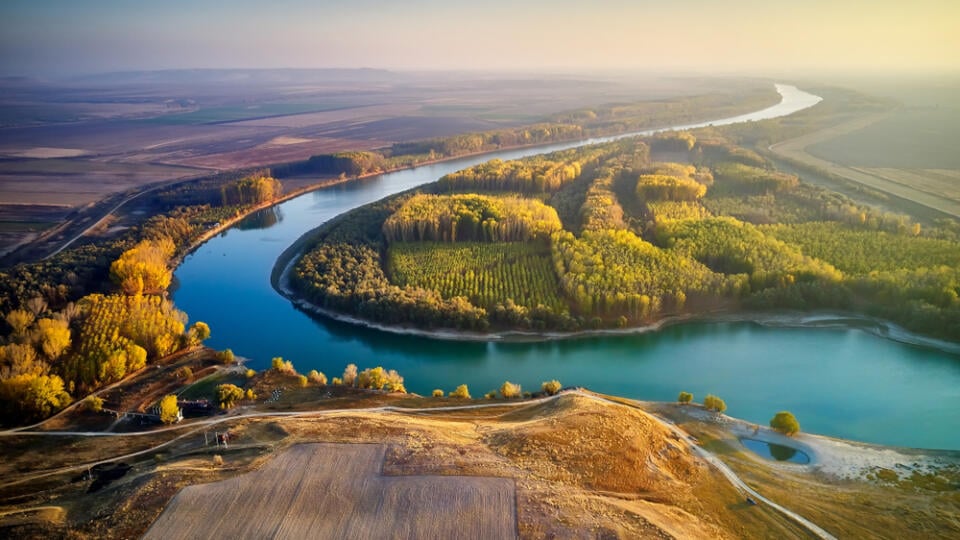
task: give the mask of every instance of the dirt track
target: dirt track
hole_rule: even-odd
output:
[[[512,480],[500,478],[441,476],[389,477],[380,475],[386,448],[382,445],[350,444],[300,444],[279,455],[258,471],[215,483],[187,487],[177,495],[143,538],[149,539],[216,538],[508,538],[516,537],[515,488]]]

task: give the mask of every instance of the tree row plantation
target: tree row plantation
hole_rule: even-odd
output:
[[[441,178],[438,182],[360,208],[320,227],[289,275],[297,295],[320,307],[381,323],[479,331],[504,330],[576,330],[649,324],[663,317],[704,312],[773,309],[811,310],[830,309],[880,316],[932,337],[953,338],[960,334],[960,243],[951,227],[923,227],[906,216],[884,213],[778,171],[758,153],[735,145],[713,129],[692,133],[673,133],[622,140],[508,162],[494,160]],[[664,152],[678,162],[657,162],[649,156]]]

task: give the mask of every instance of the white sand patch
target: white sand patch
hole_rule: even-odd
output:
[[[86,155],[90,152],[80,149],[60,148],[52,147],[31,147],[33,148],[2,151],[0,155],[11,157],[42,159],[63,158],[77,157]]]
[[[788,437],[764,426],[757,427],[745,421],[725,417],[731,433],[740,438],[747,438],[794,448],[807,454],[810,458],[809,465],[800,465],[784,462],[777,465],[792,468],[801,467],[833,477],[843,479],[863,479],[880,469],[892,470],[902,479],[908,478],[914,473],[933,473],[945,468],[960,467],[960,454],[931,451],[900,449],[841,440],[823,436],[803,433]]]

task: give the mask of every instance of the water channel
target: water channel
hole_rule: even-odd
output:
[[[674,400],[680,390],[694,392],[697,401],[709,392],[725,398],[729,414],[765,425],[778,410],[794,412],[805,431],[882,444],[941,449],[960,449],[960,354],[937,349],[914,346],[883,338],[853,326],[796,327],[745,322],[693,322],[643,334],[597,336],[539,342],[454,342],[385,332],[308,315],[271,289],[270,274],[278,255],[304,233],[343,212],[492,158],[507,160],[607,140],[613,137],[475,156],[387,174],[304,194],[274,207],[270,216],[254,215],[195,250],[176,271],[175,303],[193,319],[207,322],[213,331],[209,346],[232,349],[258,369],[266,368],[275,355],[291,360],[302,373],[315,368],[331,377],[340,374],[347,363],[396,369],[405,376],[409,391],[428,394],[434,388],[450,389],[465,382],[476,397],[510,379],[533,391],[545,380],[558,379],[565,385],[584,386],[597,391],[648,400]],[[815,105],[820,98],[787,85],[776,85],[784,99],[777,105],[748,115],[678,128],[718,125],[782,116]]]

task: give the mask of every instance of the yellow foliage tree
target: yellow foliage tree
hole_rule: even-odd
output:
[[[171,424],[177,422],[180,418],[180,410],[177,404],[177,395],[171,394],[163,397],[160,402],[160,420],[165,424]]]
[[[6,316],[5,320],[11,327],[15,335],[23,335],[33,322],[35,317],[34,314],[29,311],[22,309],[11,310]]]
[[[461,383],[455,390],[449,394],[451,397],[465,399],[472,399],[468,389],[467,385]]]
[[[121,254],[120,258],[112,263],[110,269],[111,277],[123,290],[127,295],[137,295],[145,292],[152,293],[163,291],[169,286],[172,276],[172,272],[168,266],[169,261],[175,251],[175,246],[169,238],[162,238],[157,240],[145,240]]]
[[[35,341],[46,356],[51,360],[55,360],[60,357],[63,353],[71,344],[71,335],[69,327],[66,321],[58,319],[41,319],[36,321]]]

